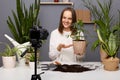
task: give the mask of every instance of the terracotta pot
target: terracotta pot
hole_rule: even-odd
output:
[[[74,53],[78,55],[84,55],[86,50],[86,41],[84,40],[80,40],[82,41],[73,41],[73,43]]]
[[[16,65],[16,56],[12,56],[6,57],[7,56],[2,56],[3,66],[5,68],[9,69],[10,68],[14,68]]]
[[[107,59],[108,56],[106,52],[101,48],[100,49],[100,58],[103,63],[104,58],[105,59]]]
[[[114,71],[118,70],[119,66],[119,58],[115,57],[116,58],[109,57],[111,58],[105,59],[103,60],[104,68],[105,70],[110,71]]]

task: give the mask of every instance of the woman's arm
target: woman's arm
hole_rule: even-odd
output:
[[[54,60],[60,55],[60,51],[57,50],[57,49],[59,42],[59,38],[58,40],[59,36],[58,32],[54,31],[52,33],[51,31],[50,39],[49,52],[49,58],[53,60]]]

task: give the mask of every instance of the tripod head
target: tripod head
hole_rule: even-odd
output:
[[[42,40],[46,40],[49,34],[48,31],[40,26],[38,26],[34,25],[30,30],[30,42],[31,42],[33,47],[37,47],[38,48],[42,46]]]

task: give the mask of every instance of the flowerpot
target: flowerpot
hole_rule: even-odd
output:
[[[79,41],[73,41],[73,44],[74,54],[80,55],[84,55],[86,50],[86,43],[87,45],[86,40],[81,40]]]
[[[35,55],[35,53],[26,53],[25,58],[25,64],[28,65],[29,65],[30,59],[31,61],[31,56],[32,54]],[[39,61],[39,53],[37,53],[37,61]]]
[[[106,52],[101,48],[100,49],[100,58],[102,63],[105,58],[106,60],[108,56]]]
[[[3,66],[5,68],[9,68],[7,69],[11,68],[14,68],[16,65],[16,56],[9,56],[11,57],[2,56]]]
[[[103,60],[104,68],[105,70],[110,71],[114,71],[118,70],[119,66],[119,58],[115,57],[116,58],[109,57],[111,58],[105,59]]]
[[[29,62],[29,66],[31,70],[32,68],[34,71],[35,67],[35,62]],[[37,63],[37,67],[36,68],[38,69],[40,65],[38,61]]]
[[[35,65],[35,62],[29,62],[29,67],[32,69],[34,69]]]

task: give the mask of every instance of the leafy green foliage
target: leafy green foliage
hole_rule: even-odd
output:
[[[37,19],[39,13],[40,7],[40,0],[35,0],[35,3],[30,5],[30,7],[28,8],[26,8],[25,3],[22,2],[22,0],[16,0],[16,11],[14,11],[12,10],[13,17],[13,21],[12,19],[9,15],[8,18],[7,23],[10,30],[13,36],[17,42],[22,43],[29,41],[29,32],[30,28],[34,25],[38,25],[40,24],[39,19]]]
[[[30,53],[34,53],[34,47],[30,46],[29,48],[28,46],[28,51],[26,52]]]
[[[108,40],[106,41],[104,41],[101,34],[99,29],[97,29],[98,39],[99,37],[100,44],[102,48],[108,55],[108,56],[113,57],[115,57],[118,49],[119,48],[117,40],[117,36],[113,33],[111,32]]]
[[[33,53],[32,52],[28,58],[30,61],[30,62],[34,62],[35,60],[35,54]]]
[[[81,38],[82,36],[83,38],[85,37],[80,35],[81,31],[84,32],[84,30],[83,25],[84,25],[82,21],[83,20],[79,20],[73,24],[73,29],[75,30],[71,36],[73,40],[75,40],[79,41]]]
[[[107,2],[102,3],[98,0],[97,0],[98,6],[96,6],[91,2],[93,1],[87,0],[83,0],[83,3],[84,1],[86,7],[90,10],[92,15],[94,18],[94,23],[97,24],[97,28],[98,27],[96,31],[97,31],[98,39],[99,40],[96,40],[93,44],[92,49],[94,49],[98,46],[100,45],[105,51],[108,55],[108,56],[115,57],[119,48],[120,44],[119,46],[120,42],[120,20],[115,23],[112,22],[114,22],[113,19],[113,15],[110,14],[110,13],[112,6],[112,0],[110,0]],[[119,13],[119,20],[120,18],[120,11]]]
[[[15,56],[17,54],[15,53],[19,51],[20,52],[18,48],[15,47],[11,48],[8,44],[2,43],[0,44],[4,44],[6,46],[4,51],[0,53],[1,56]]]

